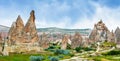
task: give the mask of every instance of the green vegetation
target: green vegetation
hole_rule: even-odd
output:
[[[56,44],[52,43],[51,44],[46,50],[45,48],[45,52],[43,52],[35,54],[30,53],[28,54],[23,54],[11,53],[10,56],[0,56],[0,61],[57,61],[70,58],[74,56],[74,54],[72,54],[70,50],[64,50],[60,49],[60,46]]]
[[[88,47],[76,47],[75,50],[76,52],[81,53],[84,51],[95,51],[95,49]]]
[[[44,57],[42,56],[30,56],[30,61],[43,61],[44,59]]]
[[[102,53],[102,56],[98,56],[88,57],[91,59],[97,61],[120,61],[120,50],[114,50],[104,53]]]
[[[0,56],[0,61],[47,61],[54,60],[54,58],[57,58],[60,60],[65,59],[71,58],[71,55],[63,55],[65,54],[56,55],[51,52],[42,52],[38,54],[10,54],[10,56]],[[51,58],[52,56],[53,58]]]
[[[105,56],[112,55],[120,55],[120,50],[114,50],[104,53],[101,54]]]
[[[108,42],[106,41],[102,43],[102,47],[116,47],[116,43],[112,42]]]
[[[113,55],[115,56],[110,55],[108,56],[98,56],[90,57],[88,58],[96,61],[120,61],[120,55]]]

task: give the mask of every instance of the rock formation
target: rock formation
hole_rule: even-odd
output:
[[[71,49],[72,47],[73,49],[82,45],[82,35],[81,37],[80,33],[76,32],[71,41],[72,41],[71,45]]]
[[[0,32],[0,46],[1,46],[3,42],[2,37]]]
[[[40,36],[39,45],[44,48],[48,48],[49,46],[49,42],[47,36],[48,35],[44,33]]]
[[[13,45],[15,43],[16,37],[16,33],[13,32],[17,32],[14,30],[16,30],[16,26],[15,22],[13,22],[9,31],[8,34],[9,41],[7,42],[11,45]]]
[[[1,32],[0,34],[0,53],[2,50],[3,40],[2,39]]]
[[[8,35],[10,43],[13,43],[11,44],[16,43],[22,42],[21,38],[22,40],[22,32],[24,25],[22,20],[20,16],[19,15],[17,19],[15,23],[14,21],[8,33],[10,35]]]
[[[27,23],[26,24],[23,30],[25,40],[27,40],[24,42],[33,42],[31,43],[38,41],[38,36],[35,24],[35,17],[33,9],[30,14],[30,16]]]
[[[69,38],[68,39],[68,35],[64,35],[64,36],[61,43],[61,49],[66,49],[67,48],[67,44],[71,44],[71,42]]]
[[[9,44],[14,45],[12,44],[25,43],[26,42],[33,43],[37,41],[38,41],[38,37],[36,28],[35,23],[35,17],[34,12],[33,10],[30,14],[30,17],[26,25],[25,24],[25,28],[23,22],[20,16],[19,15],[16,21],[16,22],[13,23],[8,33],[9,43]]]
[[[114,36],[108,29],[104,23],[103,23],[101,19],[97,24],[94,25],[94,28],[91,33],[89,37],[89,39],[93,42],[99,42],[97,41],[102,42],[106,40],[107,41],[114,41],[114,37],[113,39]]]
[[[116,28],[114,35],[115,33],[115,39],[117,44],[120,44],[120,28],[118,26],[117,29]]]

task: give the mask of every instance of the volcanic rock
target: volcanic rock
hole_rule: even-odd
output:
[[[23,41],[20,39],[24,38],[22,36],[22,31],[24,26],[23,21],[19,15],[17,19],[15,23],[14,21],[8,33],[9,34],[8,38],[9,36],[9,41],[12,43],[18,43]]]
[[[89,37],[89,39],[93,42],[97,42],[100,41],[98,42],[110,41],[114,41],[114,37],[113,39],[114,36],[108,29],[104,23],[103,23],[101,19],[97,24],[94,25],[94,28],[91,33]]]
[[[16,24],[17,23],[13,22],[9,31],[8,34],[9,41],[7,42],[11,45],[13,45],[15,43],[16,39],[16,32],[15,34],[16,30],[15,32],[16,28]]]
[[[49,46],[49,41],[47,37],[47,34],[43,33],[40,37],[39,41],[39,45],[44,48],[48,48]]]
[[[117,29],[116,28],[114,35],[115,33],[115,39],[117,44],[120,44],[120,28],[118,26]]]
[[[71,45],[71,49],[72,47],[73,49],[82,45],[82,35],[81,37],[80,33],[76,32],[71,41],[72,41]]]
[[[26,24],[23,30],[24,35],[23,35],[25,39],[25,42],[30,42],[34,43],[34,42],[38,41],[39,37],[38,39],[38,36],[35,24],[35,17],[33,9],[30,14],[30,16],[27,23]]]
[[[69,35],[64,35],[64,36],[61,43],[61,49],[66,49],[67,48],[67,44],[71,44],[71,42],[68,36]]]

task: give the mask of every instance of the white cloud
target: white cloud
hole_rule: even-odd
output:
[[[96,23],[101,19],[102,19],[104,23],[105,23],[108,28],[108,29],[113,30],[115,30],[118,25],[120,28],[120,16],[119,18],[120,14],[120,7],[115,9],[107,8],[109,7],[101,6],[101,5],[96,3],[92,3],[95,7],[95,11],[96,11],[93,16],[89,16],[92,18],[83,17],[82,19],[80,18],[79,17],[78,22],[75,23],[73,28],[93,28],[94,24]]]
[[[68,28],[66,27],[70,25],[71,18],[70,18],[66,16],[58,20],[58,22],[47,22],[47,21],[44,17],[43,19],[39,21],[38,19],[36,22],[37,28],[41,28],[50,27],[55,27],[64,28]]]
[[[100,3],[96,3],[89,1],[88,2],[84,1],[82,2],[84,3],[79,4],[79,2],[75,1],[72,3],[73,5],[66,4],[68,3],[64,1],[61,3],[60,4],[58,0],[52,0],[55,1],[50,4],[45,2],[39,2],[41,1],[32,2],[35,4],[31,5],[34,7],[32,9],[30,4],[29,6],[29,4],[24,6],[25,7],[18,7],[20,6],[13,2],[10,3],[13,5],[9,6],[11,7],[5,8],[1,6],[0,7],[0,22],[1,20],[0,24],[2,25],[11,26],[12,22],[16,20],[17,16],[20,14],[22,18],[24,21],[25,24],[27,20],[28,20],[30,11],[33,9],[35,9],[36,19],[36,24],[37,28],[40,27],[52,27],[69,28],[93,28],[94,24],[98,22],[101,18],[103,21],[110,30],[115,30],[115,29],[118,25],[120,28],[120,7],[119,7],[115,9],[110,8],[102,5]],[[72,9],[80,11],[81,12],[75,15],[80,15],[80,17],[78,18],[76,17],[77,20],[75,20],[72,18],[64,14],[68,14],[72,12],[72,11],[69,10],[73,10]],[[58,16],[59,14],[63,14],[65,17],[62,16],[57,18],[57,20],[55,19],[51,19],[52,16],[53,18]],[[91,8],[95,10],[95,11],[94,15],[89,8],[89,5],[94,7]],[[71,22],[75,21],[75,24]],[[88,16],[90,15],[88,14],[93,14],[93,15]],[[48,18],[49,16],[50,18],[50,19]]]

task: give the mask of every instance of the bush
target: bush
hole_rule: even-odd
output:
[[[50,59],[49,57],[50,61],[58,61],[60,60],[56,57],[50,57]]]
[[[43,61],[44,59],[44,57],[40,56],[30,56],[30,61]]]
[[[73,54],[69,54],[70,57],[73,57],[75,55]]]
[[[94,49],[86,47],[85,46],[84,51],[89,51],[94,50]]]
[[[67,55],[71,53],[70,52],[69,50],[64,50],[59,49],[55,50],[54,54],[56,55],[61,54]]]
[[[63,50],[62,54],[66,55],[70,54],[70,51],[68,50]]]
[[[60,58],[61,58],[65,57],[62,55],[57,56]]]
[[[102,54],[104,55],[120,55],[120,50],[112,50],[112,51],[105,53]]]
[[[82,50],[81,52],[82,48],[83,47],[76,47],[75,50],[76,52],[80,52],[81,54]]]
[[[112,42],[108,42],[106,41],[101,45],[104,47],[116,47],[116,43]]]
[[[55,46],[49,46],[48,49],[55,49]]]

